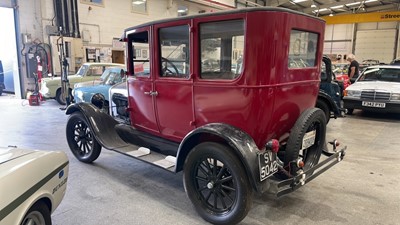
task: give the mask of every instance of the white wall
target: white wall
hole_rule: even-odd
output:
[[[343,24],[327,25],[325,33],[324,54],[340,54],[342,55],[350,53],[355,53],[356,57],[359,62],[366,59],[377,59],[385,63],[389,63],[393,58],[400,57],[400,34],[398,35],[398,39],[395,38],[397,32],[399,32],[398,27],[399,22],[393,21],[395,22],[377,22],[369,23],[347,24]],[[397,46],[397,55],[395,51]]]

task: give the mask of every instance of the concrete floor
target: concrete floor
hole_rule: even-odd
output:
[[[68,154],[70,161],[70,171],[67,192],[62,203],[52,215],[54,225],[80,225],[187,224],[207,224],[197,215],[185,193],[182,182],[182,173],[173,174],[111,151],[103,150],[99,158],[92,165],[82,163],[75,159],[69,150],[65,136],[65,126],[68,118],[53,99],[39,106],[29,106],[26,101],[15,99],[11,96],[0,96],[0,146],[15,145],[21,148],[48,150],[61,150]],[[302,188],[279,199],[269,195],[255,196],[251,211],[241,224],[336,224],[367,225],[388,224],[400,224],[400,115],[364,113],[356,110],[354,115],[334,120],[329,123],[327,137],[338,138],[342,144],[349,146],[345,160]]]

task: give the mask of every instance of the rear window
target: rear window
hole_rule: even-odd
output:
[[[289,48],[288,67],[291,68],[297,68],[314,67],[316,64],[316,58],[318,39],[318,34],[310,32],[297,30],[292,30],[290,36],[290,44]]]

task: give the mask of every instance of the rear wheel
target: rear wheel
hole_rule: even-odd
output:
[[[283,161],[285,166],[293,176],[297,173],[297,169],[289,166],[290,163],[299,160],[303,161],[304,165],[303,169],[306,170],[311,168],[318,164],[323,148],[325,144],[326,124],[325,116],[323,111],[317,108],[311,108],[313,109],[308,109],[302,113],[291,130],[290,134],[283,157]],[[315,139],[311,145],[305,148],[302,147],[306,134],[311,134],[311,132],[315,132]]]
[[[241,221],[247,214],[250,209],[252,201],[252,190],[241,162],[233,153],[232,149],[218,143],[206,142],[198,145],[188,154],[184,167],[184,184],[186,192],[200,216],[207,221],[214,224],[235,224]]]
[[[21,225],[51,225],[52,223],[51,219],[50,210],[46,204],[42,202],[37,202],[29,209],[22,222]]]
[[[81,112],[75,112],[69,117],[66,128],[66,136],[69,147],[76,158],[80,161],[87,163],[91,163],[99,157],[101,150],[101,145],[97,141],[94,136],[94,134],[89,125],[86,119]]]

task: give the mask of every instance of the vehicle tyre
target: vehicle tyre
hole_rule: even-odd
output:
[[[74,112],[69,118],[67,123],[66,130],[66,136],[69,147],[74,155],[79,161],[87,163],[91,163],[99,157],[101,150],[101,145],[97,141],[92,130],[88,122],[84,116],[81,112]]]
[[[327,125],[330,119],[330,109],[327,103],[324,101],[320,99],[318,99],[317,98],[316,107],[320,109],[324,112],[326,120]]]
[[[305,171],[311,168],[317,164],[320,158],[323,149],[325,144],[326,127],[326,123],[325,116],[323,111],[317,108],[308,109],[302,113],[291,130],[289,138],[286,146],[285,153],[283,158],[284,166],[288,168],[289,163],[301,159],[304,163],[303,171]],[[312,129],[316,131],[314,144],[307,148],[302,150],[303,139],[306,133],[312,131]],[[290,172],[293,175],[295,175],[297,171],[292,168]]]
[[[66,105],[66,99],[62,96],[61,92],[61,88],[59,88],[56,93],[56,94],[55,98],[57,102],[61,105]],[[69,94],[70,102],[74,101],[73,100],[72,91],[73,90],[69,89]]]
[[[355,109],[350,108],[350,110],[348,107],[346,114],[348,115],[352,115],[354,110]]]
[[[21,225],[29,225],[33,224],[38,225],[50,225],[52,224],[51,217],[50,209],[48,207],[44,202],[39,201],[34,204],[28,211],[24,217],[22,221]]]
[[[189,198],[192,202],[196,210],[202,218],[211,223],[216,224],[235,224],[241,221],[247,214],[251,208],[252,200],[252,189],[243,166],[241,162],[229,147],[216,143],[206,142],[198,145],[190,152],[186,159],[184,167],[184,184],[185,190]]]

